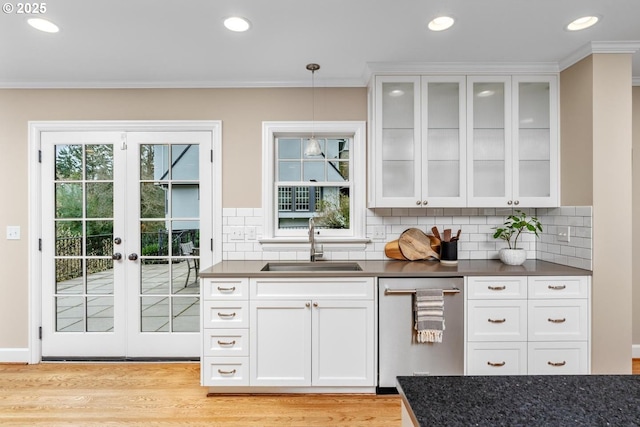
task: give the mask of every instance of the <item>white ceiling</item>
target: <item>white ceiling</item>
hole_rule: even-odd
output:
[[[477,63],[559,70],[593,51],[627,48],[633,52],[640,48],[640,0],[143,0],[47,0],[45,17],[62,28],[58,34],[41,33],[26,24],[27,15],[0,13],[0,87],[220,87],[309,86],[311,78],[304,65],[314,61],[323,67],[316,73],[316,86],[364,86],[371,70],[406,68],[472,69]],[[580,32],[569,32],[562,29],[570,20],[585,15],[598,15],[602,18],[596,26]],[[245,33],[233,33],[222,27],[223,18],[239,14],[251,20],[252,29]],[[441,13],[456,17],[456,24],[449,30],[437,33],[427,30],[427,22]],[[633,54],[633,81],[640,85],[640,53]]]

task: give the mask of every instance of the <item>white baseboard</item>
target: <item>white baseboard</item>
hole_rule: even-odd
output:
[[[0,348],[0,363],[29,363],[30,359],[30,353],[28,348]]]
[[[635,358],[640,358],[640,344],[636,344],[632,345],[632,357]]]

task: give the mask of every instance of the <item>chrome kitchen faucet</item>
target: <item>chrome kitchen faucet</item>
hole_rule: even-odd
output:
[[[312,216],[309,220],[309,232],[310,254],[310,261],[315,262],[317,258],[321,258],[323,255],[323,249],[321,244],[320,249],[321,250],[317,250],[315,246],[315,224],[314,219]]]

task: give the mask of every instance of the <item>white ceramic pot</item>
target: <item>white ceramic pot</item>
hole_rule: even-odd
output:
[[[502,262],[508,265],[519,265],[523,264],[527,257],[526,250],[522,249],[514,249],[504,248],[499,250],[499,257]]]

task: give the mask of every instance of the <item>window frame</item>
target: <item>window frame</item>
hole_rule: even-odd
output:
[[[351,221],[349,230],[327,229],[320,229],[319,237],[325,241],[353,241],[365,239],[366,201],[366,123],[362,121],[300,121],[290,122],[280,121],[278,122],[263,122],[262,148],[263,168],[263,217],[264,221],[262,242],[292,242],[308,240],[308,230],[302,229],[278,234],[277,221],[278,198],[275,186],[276,180],[276,138],[289,137],[310,137],[312,132],[318,137],[351,137],[350,158],[350,185]]]

